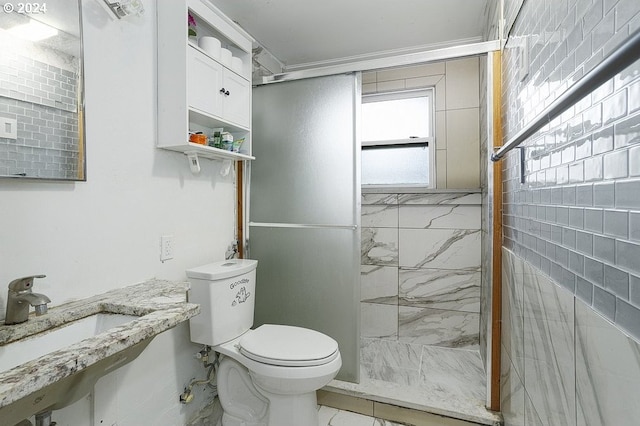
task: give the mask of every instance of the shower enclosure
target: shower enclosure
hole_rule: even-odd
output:
[[[253,146],[256,159],[250,166],[248,246],[249,256],[258,261],[255,324],[272,323],[294,325],[315,329],[332,337],[338,342],[343,362],[338,379],[357,382],[359,377],[360,225],[360,146],[358,132],[360,101],[360,73],[341,75],[275,83],[253,88]]]

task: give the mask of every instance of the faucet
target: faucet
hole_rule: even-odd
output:
[[[7,325],[18,324],[27,321],[29,313],[29,305],[34,306],[35,310],[36,316],[45,315],[48,309],[47,303],[52,302],[47,296],[32,292],[33,282],[35,278],[43,278],[47,275],[34,275],[12,280],[9,285],[5,323]]]

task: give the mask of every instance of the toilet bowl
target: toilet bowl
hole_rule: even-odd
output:
[[[217,352],[223,355],[218,372],[218,391],[224,412],[223,425],[273,425],[286,426],[317,425],[317,401],[315,392],[333,379],[341,367],[341,358],[335,341],[329,337],[314,331],[297,327],[265,324],[254,330],[250,330],[238,338],[213,348]],[[228,398],[229,395],[244,396],[241,398]],[[230,377],[231,373],[238,377]]]
[[[332,338],[317,331],[295,326],[266,324],[252,330],[255,286],[256,260],[236,260],[214,263],[187,271],[190,282],[189,301],[201,305],[201,314],[190,319],[191,341],[212,346],[221,356],[217,377],[218,394],[224,413],[222,419],[222,426],[314,426],[318,425],[316,391],[328,383],[336,376],[342,364],[337,342]]]

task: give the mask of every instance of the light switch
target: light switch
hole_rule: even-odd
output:
[[[0,138],[17,139],[17,120],[8,118],[0,117]]]

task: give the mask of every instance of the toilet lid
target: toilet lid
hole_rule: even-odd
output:
[[[329,336],[316,331],[304,328],[291,326],[265,324],[246,334],[241,339],[239,343],[241,353],[249,358],[262,363],[281,366],[308,366],[321,365],[331,361],[339,355],[337,342]]]

